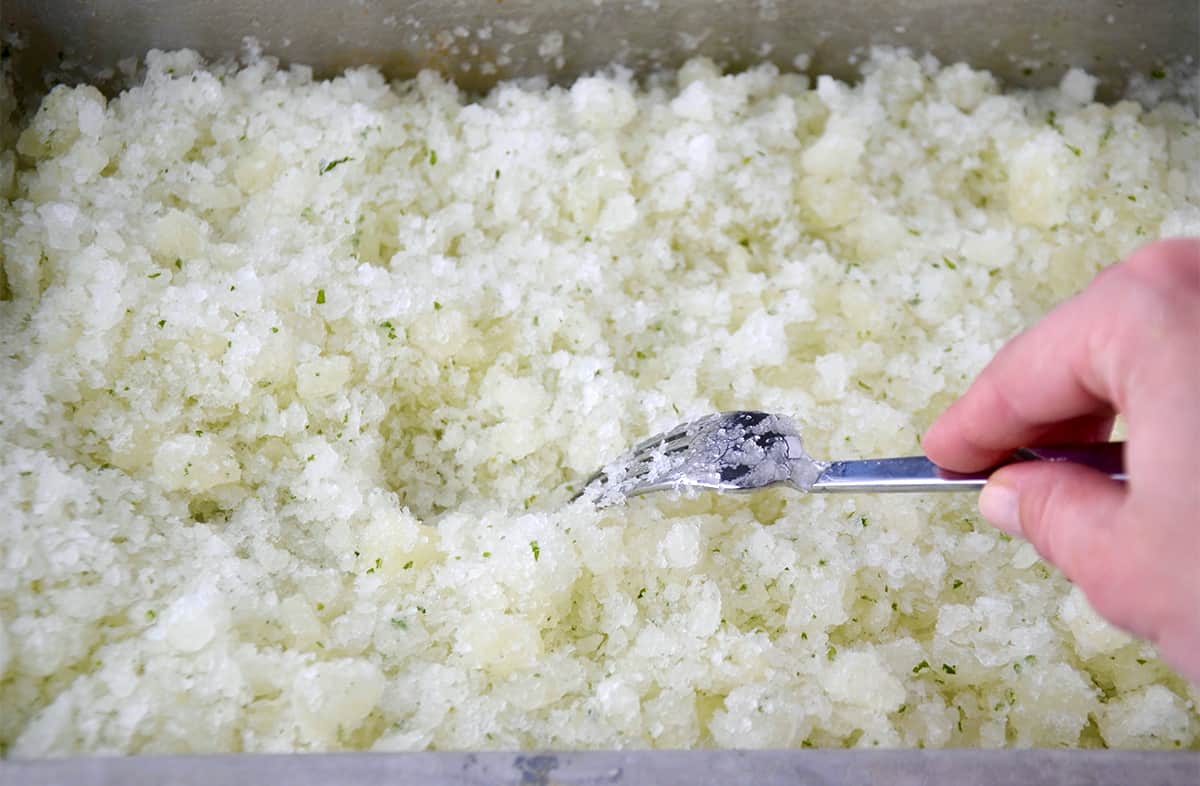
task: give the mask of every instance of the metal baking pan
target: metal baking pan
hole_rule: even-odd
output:
[[[1169,66],[1194,72],[1200,59],[1200,4],[1194,0],[802,0],[295,0],[2,0],[0,34],[10,41],[17,95],[34,98],[55,82],[87,80],[115,87],[116,63],[155,48],[192,48],[213,59],[237,54],[252,35],[267,55],[313,66],[319,76],[359,64],[377,64],[389,78],[409,77],[425,67],[439,70],[467,90],[481,91],[506,78],[543,75],[558,83],[617,61],[641,73],[703,54],[732,69],[764,61],[852,79],[858,59],[873,44],[895,44],[991,70],[1011,87],[1054,85],[1069,66],[1083,67],[1101,79],[1099,97],[1110,100],[1122,94],[1132,76]],[[1200,784],[1200,753],[1113,751],[794,751],[775,751],[342,754],[95,758],[0,762],[2,786],[284,783],[300,786],[340,783],[387,784],[834,784],[867,783],[924,784],[1136,783],[1178,786]],[[471,35],[484,22],[493,32],[485,42]],[[561,47],[544,47],[547,34],[561,36]]]
[[[89,73],[93,79],[123,58],[140,57],[149,49],[192,48],[211,58],[238,53],[246,36],[253,36],[267,54],[313,67],[319,77],[364,64],[376,65],[390,78],[412,77],[423,68],[438,69],[467,90],[482,90],[505,78],[541,75],[559,83],[618,61],[636,71],[677,66],[692,56],[707,56],[732,69],[767,60],[792,71],[796,54],[810,55],[807,70],[852,79],[865,48],[877,44],[897,45],[990,70],[1012,87],[1054,85],[1069,66],[1080,66],[1101,79],[1099,97],[1110,99],[1120,95],[1130,77],[1173,63],[1195,64],[1200,57],[1200,6],[1193,0],[685,0],[209,0],[6,0],[0,11],[3,32],[19,34],[24,44],[15,63],[18,87],[38,91],[47,80]],[[548,55],[543,47],[546,34],[562,35],[561,50]],[[486,41],[473,33],[485,23],[490,30]]]

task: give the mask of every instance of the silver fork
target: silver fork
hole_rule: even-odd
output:
[[[964,474],[942,469],[923,456],[916,456],[824,462],[813,459],[805,452],[795,423],[786,416],[754,411],[733,411],[706,416],[677,426],[636,445],[632,450],[592,475],[575,498],[590,498],[599,508],[619,503],[628,497],[663,490],[708,489],[724,492],[745,492],[782,484],[804,492],[915,492],[978,490],[998,466],[1019,461],[1066,461],[1088,466],[1124,482],[1123,442],[1019,449],[1005,462],[986,471]]]

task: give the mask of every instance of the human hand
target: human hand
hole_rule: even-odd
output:
[[[1141,249],[1121,264],[1105,270],[1079,295],[1059,306],[1037,325],[1006,344],[958,402],[941,415],[922,440],[929,459],[949,469],[969,473],[995,464],[1018,447],[1106,440],[1117,412],[1127,424],[1125,462],[1128,482],[1125,486],[1093,470],[1068,464],[1024,463],[1008,466],[994,473],[978,499],[982,515],[1001,530],[1026,538],[1084,592],[1095,609],[1113,623],[1155,643],[1161,655],[1190,680],[1200,682],[1200,239],[1163,241]]]

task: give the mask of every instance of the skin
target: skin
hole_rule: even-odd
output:
[[[1200,239],[1155,242],[1101,273],[1083,292],[1058,307],[1034,327],[1008,342],[957,402],[942,414],[924,437],[923,448],[934,463],[958,471],[977,471],[992,466],[1018,447],[1108,440],[1116,413],[1127,425],[1125,460],[1128,483],[1123,485],[1087,468],[1060,464],[1020,464],[993,473],[978,502],[983,516],[1002,530],[1023,537],[1085,592],[1095,610],[1114,624],[1156,644],[1163,658],[1194,683],[1200,678]]]

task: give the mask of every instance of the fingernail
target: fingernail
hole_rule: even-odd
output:
[[[986,484],[979,497],[978,505],[981,515],[993,525],[1010,535],[1023,536],[1019,518],[1019,502],[1016,490],[1012,487],[992,480]]]

